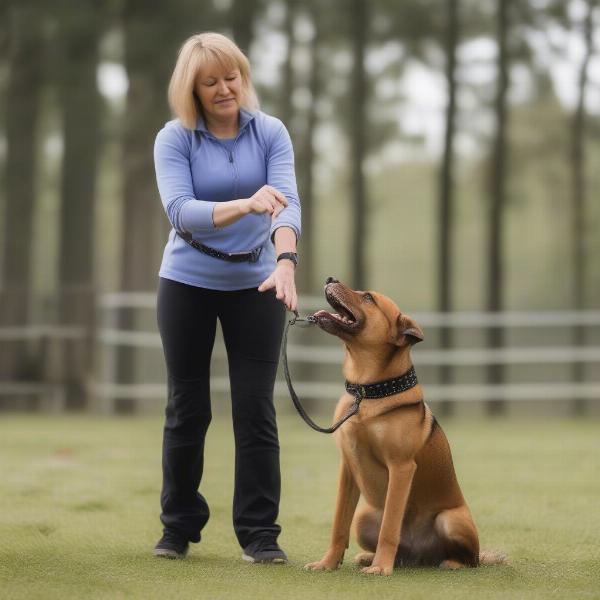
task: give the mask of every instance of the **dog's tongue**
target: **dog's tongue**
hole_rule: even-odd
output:
[[[317,319],[321,317],[326,317],[331,319],[332,318],[338,321],[344,322],[348,322],[347,317],[338,313],[331,313],[325,310],[321,310],[313,314],[313,318]]]

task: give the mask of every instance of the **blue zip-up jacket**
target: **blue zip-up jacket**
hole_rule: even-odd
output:
[[[161,199],[172,228],[164,252],[159,275],[179,282],[216,290],[234,290],[258,287],[272,272],[276,263],[275,250],[272,241],[275,230],[282,226],[291,227],[300,238],[300,207],[295,178],[293,149],[288,132],[281,121],[260,111],[252,113],[241,109],[239,131],[234,141],[228,144],[215,137],[200,119],[195,130],[188,130],[177,120],[169,121],[157,135],[154,150],[156,176]],[[267,183],[286,195],[289,205],[273,220],[268,213],[246,215],[233,224],[218,228],[213,225],[212,214],[215,203],[249,197]],[[259,259],[256,263],[243,262],[239,263],[227,262],[200,252],[192,247],[176,234],[176,230],[190,232],[195,240],[224,252],[247,252],[264,245]]]

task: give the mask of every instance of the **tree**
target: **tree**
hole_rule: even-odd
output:
[[[298,175],[302,204],[302,255],[301,286],[306,292],[310,292],[314,278],[314,227],[315,197],[313,168],[316,160],[314,140],[318,123],[318,116],[317,111],[318,101],[322,93],[321,66],[319,58],[322,44],[323,33],[318,13],[319,8],[314,1],[307,5],[313,27],[313,35],[310,42],[310,67],[308,85],[310,101],[305,118],[304,134],[301,141]]]
[[[293,118],[293,98],[295,87],[295,77],[293,59],[295,46],[294,23],[297,10],[297,0],[286,0],[285,7],[284,33],[287,40],[287,51],[282,70],[282,79],[280,92],[279,115],[283,123],[290,129]],[[290,131],[291,136],[293,131]]]
[[[448,98],[446,108],[446,116],[443,157],[440,173],[438,223],[438,282],[438,309],[443,312],[449,312],[452,308],[452,274],[454,207],[454,142],[456,123],[456,94],[457,90],[456,71],[456,49],[459,36],[458,29],[458,0],[446,0],[447,20],[445,47],[446,62],[445,73]],[[440,332],[440,345],[444,350],[452,346],[452,330],[444,326]],[[441,385],[449,383],[451,370],[448,365],[443,365],[440,372],[440,381]],[[445,400],[440,408],[447,414],[451,411],[451,404]]]
[[[365,56],[369,26],[369,12],[366,0],[352,0],[350,20],[351,20],[352,68],[350,92],[351,95],[348,132],[351,149],[351,192],[353,215],[353,222],[351,243],[352,285],[357,289],[365,289],[365,263],[367,203],[367,196],[364,169],[364,162],[367,150],[366,143],[367,117],[366,113],[367,93],[367,77],[365,67]]]
[[[509,81],[508,32],[509,26],[508,13],[511,0],[497,0],[497,25],[496,38],[498,51],[497,58],[497,86],[494,104],[495,118],[495,128],[490,179],[490,208],[488,216],[488,243],[487,256],[488,260],[487,283],[487,311],[496,312],[503,310],[504,278],[503,247],[504,219],[506,199],[507,163],[507,139],[508,119],[507,96]],[[504,345],[504,331],[498,327],[490,327],[487,333],[488,347],[497,348]],[[499,384],[504,378],[503,364],[491,364],[488,368],[488,383]],[[494,400],[488,404],[488,413],[497,414],[504,410],[504,401]]]
[[[588,69],[593,53],[593,17],[596,0],[587,0],[587,11],[583,25],[583,35],[585,46],[585,53],[579,70],[578,85],[578,96],[576,108],[572,117],[570,158],[572,189],[572,254],[573,276],[573,306],[575,310],[581,310],[585,308],[587,258],[585,249],[586,241],[586,177],[585,124],[586,116],[585,101],[589,80]],[[582,346],[585,342],[585,328],[577,325],[574,330],[574,346]],[[584,377],[583,363],[575,363],[573,367],[573,378],[575,382],[581,382]],[[583,413],[585,406],[585,400],[576,397],[574,404],[574,413]]]
[[[244,54],[249,55],[251,43],[253,38],[253,28],[255,16],[259,7],[260,0],[233,0],[230,14],[230,18],[232,27],[234,40]]]
[[[2,293],[0,307],[0,325],[23,326],[27,324],[29,315],[28,307],[31,288],[31,270],[33,215],[37,176],[37,139],[40,110],[40,97],[43,84],[43,60],[44,44],[38,3],[34,0],[11,3],[8,9],[9,37],[9,77],[6,94],[6,135],[7,145],[4,231],[2,237]],[[25,344],[21,342],[8,347],[3,343],[0,355],[0,370],[4,376],[10,379],[30,376]]]
[[[129,80],[123,136],[123,224],[121,290],[127,292],[155,290],[158,269],[169,226],[157,193],[152,150],[156,134],[168,119],[167,87],[177,56],[177,50],[188,36],[201,29],[212,29],[215,14],[207,3],[201,11],[184,0],[165,2],[159,1],[125,0],[123,10],[123,24],[125,36],[125,66]],[[134,354],[131,348],[124,347],[119,354],[118,367],[118,382],[132,381],[135,374]],[[121,312],[120,327],[125,330],[133,329],[135,323],[132,311],[124,308]],[[131,403],[120,399],[117,409],[131,410]]]
[[[98,59],[98,46],[104,23],[102,17],[103,3],[98,0],[87,0],[76,3],[62,2],[57,5],[58,30],[57,41],[60,47],[59,62],[55,68],[58,83],[64,145],[61,184],[61,218],[59,260],[59,322],[64,325],[83,326],[85,333],[84,344],[70,344],[65,366],[67,406],[80,406],[85,403],[94,364],[95,290],[94,265],[94,238],[95,190],[97,167],[102,145],[100,128],[102,117],[102,102],[96,83],[96,74]]]

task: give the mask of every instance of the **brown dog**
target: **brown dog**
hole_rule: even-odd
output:
[[[501,562],[503,557],[492,553],[480,557],[478,536],[476,528],[457,481],[447,438],[423,399],[421,387],[413,380],[411,388],[382,398],[362,400],[358,413],[334,433],[342,457],[336,506],[330,547],[320,561],[305,565],[308,570],[334,570],[341,564],[349,539],[351,523],[355,530],[358,544],[366,551],[355,558],[364,573],[390,575],[395,565],[413,566],[422,565],[456,568]],[[410,347],[424,338],[418,325],[388,298],[378,293],[355,291],[329,277],[324,290],[328,302],[339,314],[320,311],[314,315],[317,324],[325,331],[341,338],[346,350],[343,372],[348,382],[364,385],[393,379],[411,370]],[[354,400],[354,395],[345,392],[335,409],[335,422],[347,413]],[[355,515],[360,495],[366,503]]]

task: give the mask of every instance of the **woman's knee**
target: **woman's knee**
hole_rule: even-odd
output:
[[[204,435],[212,419],[209,389],[205,382],[200,382],[200,385],[189,382],[176,382],[170,379],[168,400],[165,412],[166,417],[165,430],[178,435],[195,437]]]
[[[271,398],[265,398],[261,401],[250,401],[233,403],[232,407],[233,425],[237,447],[246,447],[279,448],[279,444],[275,410]]]

